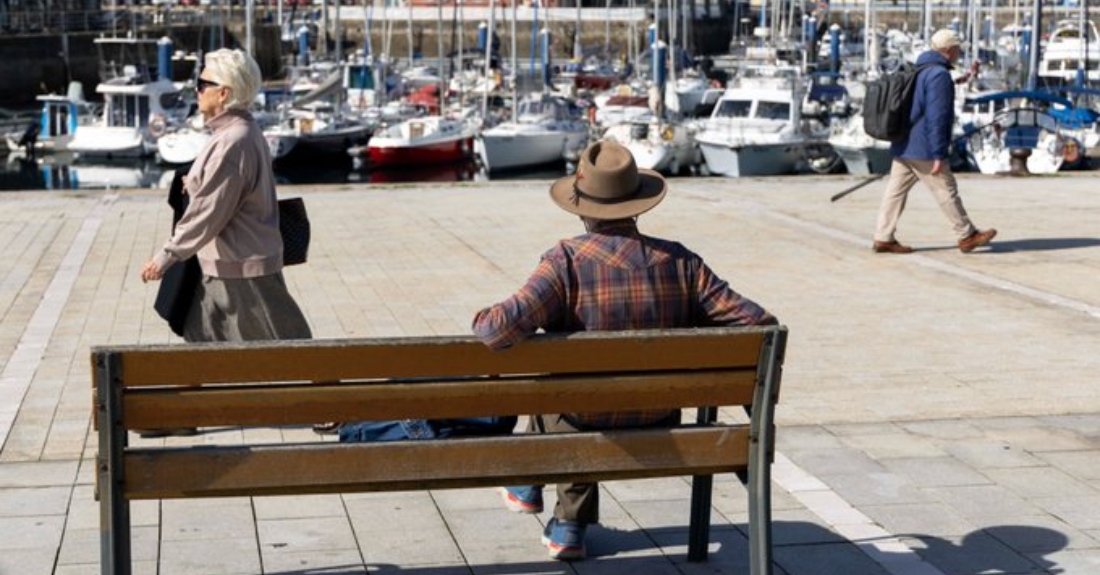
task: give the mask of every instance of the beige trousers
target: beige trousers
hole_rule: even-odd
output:
[[[893,158],[889,181],[879,209],[874,240],[882,242],[895,241],[895,234],[900,217],[905,207],[908,193],[919,180],[929,188],[941,209],[950,222],[958,239],[963,239],[977,231],[967,214],[958,193],[956,179],[946,164],[940,174],[936,175],[931,174],[933,161]]]

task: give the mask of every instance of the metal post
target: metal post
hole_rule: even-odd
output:
[[[691,511],[689,529],[688,561],[699,562],[707,560],[710,528],[710,518],[712,503],[713,475],[697,475],[692,478]],[[717,409],[713,407],[699,407],[697,415],[697,423],[701,425],[711,424],[717,419]]]
[[[754,394],[750,428],[749,465],[748,469],[750,570],[751,575],[771,575],[772,569],[770,466],[774,455],[774,408],[777,400],[787,333],[784,328],[768,335],[762,354],[762,360],[758,369],[757,387]]]
[[[122,404],[121,357],[116,353],[96,353],[95,358],[94,373],[97,389],[96,417],[98,422],[100,451],[96,459],[100,509],[101,553],[102,574],[107,575],[130,575],[132,565],[129,503],[123,496],[123,453],[127,445],[127,434],[122,422]]]

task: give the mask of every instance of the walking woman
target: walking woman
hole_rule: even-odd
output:
[[[260,129],[248,110],[262,83],[258,64],[242,50],[222,49],[205,55],[205,64],[196,85],[198,106],[212,135],[184,179],[184,191],[190,201],[172,236],[144,266],[141,273],[142,281],[160,280],[168,268],[196,254],[203,274],[186,319],[183,336],[186,341],[234,341],[311,338],[311,331],[305,318],[288,291],[282,275],[283,244],[279,229],[278,208],[269,149]]]

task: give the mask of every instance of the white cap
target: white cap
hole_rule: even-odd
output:
[[[948,29],[940,29],[932,37],[930,41],[930,46],[932,50],[941,51],[957,46],[961,46],[961,41],[958,35],[954,30]]]

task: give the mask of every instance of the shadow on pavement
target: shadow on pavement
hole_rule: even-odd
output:
[[[710,574],[741,574],[749,572],[748,543],[745,524],[717,526],[712,528],[709,560],[704,563],[687,563],[687,527],[671,527],[626,531],[596,526],[590,527],[587,539],[589,559],[572,563],[552,561],[475,565],[403,565],[367,563],[367,573],[414,575],[578,575],[611,573],[641,575],[653,573]],[[979,575],[991,573],[1062,573],[1057,564],[1044,557],[1067,547],[1068,539],[1063,533],[1047,528],[1017,525],[998,525],[974,531],[956,541],[922,534],[901,534],[896,536],[924,561],[947,575]],[[877,543],[875,539],[848,540],[819,524],[802,521],[777,521],[773,523],[774,575],[890,575],[889,571],[857,547]],[[319,575],[362,575],[364,571],[361,565],[313,566],[303,571],[268,572],[268,575],[314,574]],[[911,568],[911,559],[886,553],[883,561]],[[658,549],[662,552],[642,555],[637,552]]]
[[[1083,248],[1100,246],[1100,239],[1092,238],[1036,238],[1032,239],[1011,240],[1000,242],[995,240],[988,246],[987,251],[1000,253],[1005,252],[1028,251],[1045,251],[1071,249]]]

